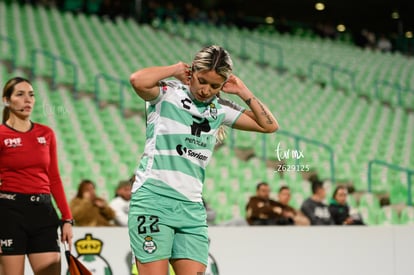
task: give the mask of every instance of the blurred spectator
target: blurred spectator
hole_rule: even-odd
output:
[[[308,218],[299,210],[294,209],[294,208],[289,205],[291,197],[291,191],[289,187],[287,186],[283,186],[279,188],[278,197],[278,201],[281,205],[283,210],[282,215],[286,220],[293,221],[293,223],[291,224],[298,225],[309,225],[310,223]]]
[[[256,191],[256,196],[251,197],[246,207],[246,219],[249,225],[265,225],[288,224],[293,224],[293,219],[286,218],[282,215],[283,209],[283,205],[274,200],[270,199],[270,188],[267,182],[261,182],[257,184]]]
[[[312,183],[312,196],[304,201],[301,207],[301,211],[309,218],[311,225],[333,225],[334,223],[331,217],[328,207],[324,202],[326,196],[326,192],[324,187],[323,182],[318,179],[314,179]]]
[[[369,43],[368,40],[368,30],[364,29],[360,29],[355,35],[354,39],[356,46],[363,48],[367,47]]]
[[[70,206],[76,226],[109,226],[113,224],[113,220],[115,217],[115,213],[113,209],[108,205],[106,201],[102,198],[97,197],[95,190],[95,184],[90,180],[86,179],[81,181],[78,187],[78,191],[76,197],[71,200]]]
[[[362,225],[364,224],[361,217],[357,215],[352,217],[350,214],[350,208],[347,202],[347,198],[348,194],[347,187],[339,185],[335,189],[330,203],[329,208],[330,213],[333,220],[336,225]]]
[[[386,34],[381,34],[377,42],[377,49],[383,52],[390,52],[392,49],[392,44],[390,40],[384,35]]]
[[[321,22],[317,23],[314,29],[315,29],[315,33],[317,33],[320,37],[325,38],[335,39],[337,37],[337,33],[335,28],[332,23],[328,22]]]
[[[376,49],[376,38],[374,33],[364,28],[356,35],[355,40],[356,45],[362,48]]]
[[[367,31],[366,35],[367,37],[368,45],[367,45],[369,49],[375,49],[376,47],[376,37],[375,33],[371,31]]]
[[[115,225],[122,226],[128,226],[128,219],[129,205],[131,197],[131,193],[132,183],[131,179],[129,180],[124,180],[119,182],[117,186],[116,191],[115,198],[110,201],[109,206],[113,209],[115,213],[115,217],[114,219]]]

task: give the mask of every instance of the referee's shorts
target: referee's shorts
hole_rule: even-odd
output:
[[[0,219],[1,223],[0,230],[0,243],[3,255],[18,255],[47,252],[60,252],[58,233],[58,229],[60,222],[54,207],[52,203],[50,194],[26,194],[6,192],[0,192]]]

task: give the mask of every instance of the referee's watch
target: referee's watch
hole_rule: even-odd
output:
[[[72,219],[68,219],[66,220],[62,220],[61,223],[62,227],[65,223],[68,223],[72,225],[73,227],[74,223],[74,220]]]

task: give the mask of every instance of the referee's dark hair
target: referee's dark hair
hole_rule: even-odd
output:
[[[5,85],[3,89],[3,93],[2,96],[3,100],[9,101],[16,85],[22,82],[26,82],[31,85],[31,83],[28,79],[21,77],[14,77],[10,79],[9,79]],[[3,111],[2,123],[4,124],[8,119],[10,115],[10,107],[6,105],[5,104]]]

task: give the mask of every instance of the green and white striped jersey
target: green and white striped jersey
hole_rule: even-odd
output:
[[[205,169],[211,158],[216,142],[216,132],[222,124],[231,127],[241,114],[241,111],[218,98],[214,98],[210,103],[202,103],[194,100],[187,86],[178,81],[169,80],[160,82],[160,94],[155,100],[151,101],[148,110],[145,148],[136,172],[136,179],[133,185],[132,192],[140,188],[147,188],[156,193],[161,195],[194,202],[201,202],[202,191],[205,174]]]

